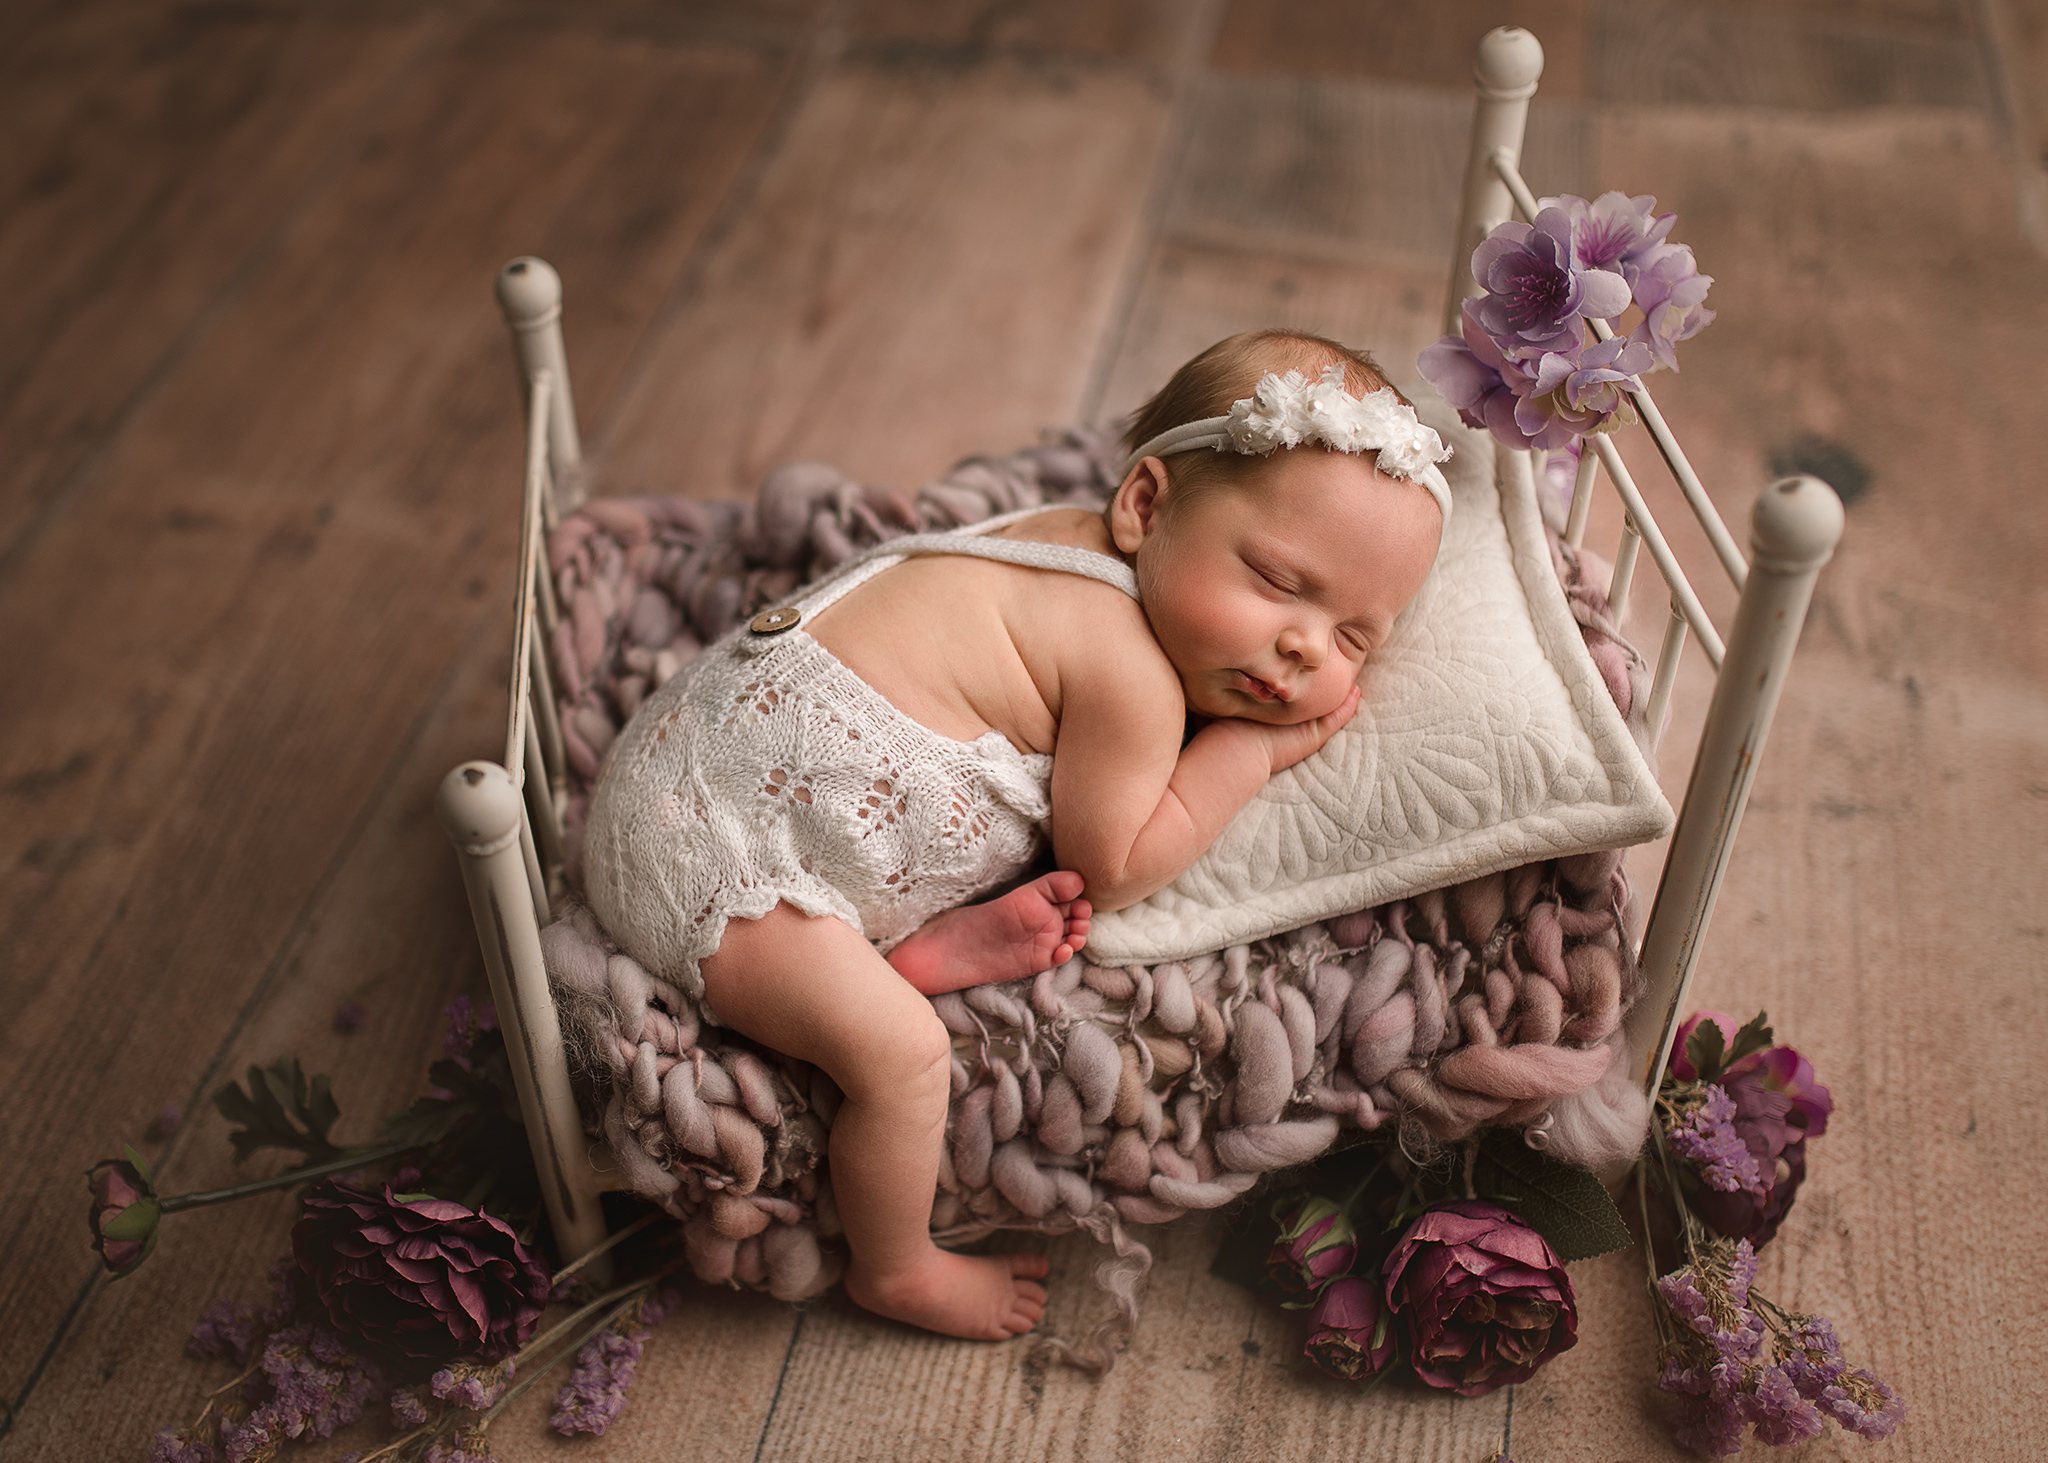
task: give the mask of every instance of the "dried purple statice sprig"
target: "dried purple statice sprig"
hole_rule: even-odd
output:
[[[1769,1193],[1754,1158],[1735,1127],[1737,1106],[1722,1086],[1687,1084],[1672,1098],[1660,1098],[1660,1115],[1665,1117],[1666,1139],[1672,1151],[1689,1163],[1708,1187],[1725,1192],[1748,1192],[1761,1201]]]
[[[622,1412],[646,1340],[651,1334],[651,1327],[672,1310],[679,1299],[672,1290],[639,1301],[618,1324],[601,1329],[578,1350],[576,1366],[568,1383],[557,1391],[550,1423],[561,1435],[603,1434]]]

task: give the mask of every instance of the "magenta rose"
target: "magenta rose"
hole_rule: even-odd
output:
[[[1577,1319],[1572,1286],[1556,1253],[1534,1229],[1502,1206],[1478,1200],[1461,1200],[1433,1208],[1419,1217],[1396,1245],[1385,1264],[1385,1297],[1407,1337],[1412,1367],[1422,1382],[1466,1396],[1483,1395],[1501,1386],[1527,1380],[1548,1358],[1575,1345]]]
[[[117,1278],[131,1272],[154,1249],[161,1210],[146,1166],[134,1149],[124,1146],[125,1160],[103,1160],[88,1172],[90,1203],[88,1221],[95,1248],[108,1272]]]
[[[1281,1232],[1266,1261],[1268,1279],[1281,1296],[1282,1304],[1294,1309],[1308,1306],[1327,1283],[1351,1270],[1357,1251],[1353,1226],[1338,1203],[1318,1195],[1295,1204],[1280,1217]]]
[[[334,1328],[375,1355],[401,1363],[496,1362],[512,1354],[531,1335],[547,1301],[551,1282],[547,1266],[500,1219],[430,1195],[395,1197],[388,1186],[381,1196],[329,1179],[309,1189],[292,1232],[293,1252]]]
[[[1316,1299],[1304,1348],[1305,1356],[1324,1373],[1340,1380],[1363,1381],[1378,1375],[1395,1359],[1398,1349],[1392,1315],[1383,1303],[1376,1280],[1357,1276],[1342,1276],[1325,1285]]]

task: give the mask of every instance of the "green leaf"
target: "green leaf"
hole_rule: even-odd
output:
[[[155,1231],[161,1216],[160,1204],[153,1198],[146,1198],[128,1206],[100,1228],[103,1238],[118,1241],[137,1241],[145,1238]]]
[[[1737,1033],[1726,1059],[1730,1065],[1753,1053],[1766,1050],[1775,1044],[1774,1034],[1766,1012],[1760,1012]]]
[[[268,1069],[252,1065],[247,1071],[246,1088],[231,1082],[214,1094],[215,1107],[236,1127],[229,1135],[238,1163],[262,1148],[280,1148],[300,1152],[311,1162],[322,1162],[341,1154],[327,1136],[340,1114],[324,1074],[308,1082],[296,1057],[287,1056],[274,1061]]]
[[[1610,1195],[1591,1171],[1529,1149],[1518,1133],[1496,1130],[1481,1142],[1472,1175],[1476,1195],[1513,1210],[1542,1235],[1565,1262],[1591,1258],[1628,1246],[1633,1241]]]
[[[123,1156],[135,1170],[147,1188],[154,1192],[153,1175],[149,1164],[137,1150],[124,1142],[122,1149]]]
[[[1696,1079],[1702,1082],[1712,1082],[1722,1071],[1725,1058],[1724,1036],[1717,1022],[1706,1020],[1698,1023],[1688,1037],[1686,1045],[1686,1055],[1696,1071]]]

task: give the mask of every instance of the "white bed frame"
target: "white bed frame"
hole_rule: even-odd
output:
[[[582,1129],[538,939],[562,887],[561,809],[566,792],[566,760],[544,646],[560,615],[546,564],[546,533],[582,499],[581,455],[560,327],[561,280],[541,259],[521,258],[505,266],[496,291],[512,336],[526,396],[527,454],[516,598],[512,683],[503,763],[465,762],[443,781],[437,807],[460,860],[551,1223],[565,1262],[588,1253],[607,1237],[599,1194],[624,1185]],[[1626,1021],[1631,1050],[1647,1092],[1658,1085],[1815,582],[1843,532],[1843,511],[1835,492],[1813,477],[1787,477],[1768,486],[1753,511],[1747,563],[1647,392],[1636,395],[1636,409],[1740,597],[1725,641],[1699,602],[1609,436],[1594,436],[1581,460],[1565,537],[1576,548],[1584,538],[1597,464],[1621,499],[1627,517],[1614,557],[1610,601],[1622,606],[1643,548],[1670,590],[1670,613],[1656,663],[1648,715],[1652,729],[1664,719],[1685,641],[1693,638],[1719,674],[1639,954],[1649,987]],[[1542,47],[1526,30],[1501,27],[1483,38],[1476,63],[1477,98],[1443,328],[1457,332],[1461,299],[1482,292],[1468,270],[1472,250],[1515,209],[1532,218],[1537,205],[1518,167],[1529,102],[1543,67]]]

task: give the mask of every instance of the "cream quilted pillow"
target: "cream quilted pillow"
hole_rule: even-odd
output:
[[[1456,504],[1446,541],[1431,576],[1368,668],[1362,710],[1318,754],[1273,778],[1190,870],[1137,906],[1094,917],[1087,956],[1101,964],[1173,960],[1257,939],[1337,915],[1535,861],[1649,841],[1669,832],[1674,817],[1589,655],[1553,570],[1524,453],[1496,452],[1491,436],[1463,427],[1440,399],[1418,395],[1419,413],[1456,451],[1444,468]]]

